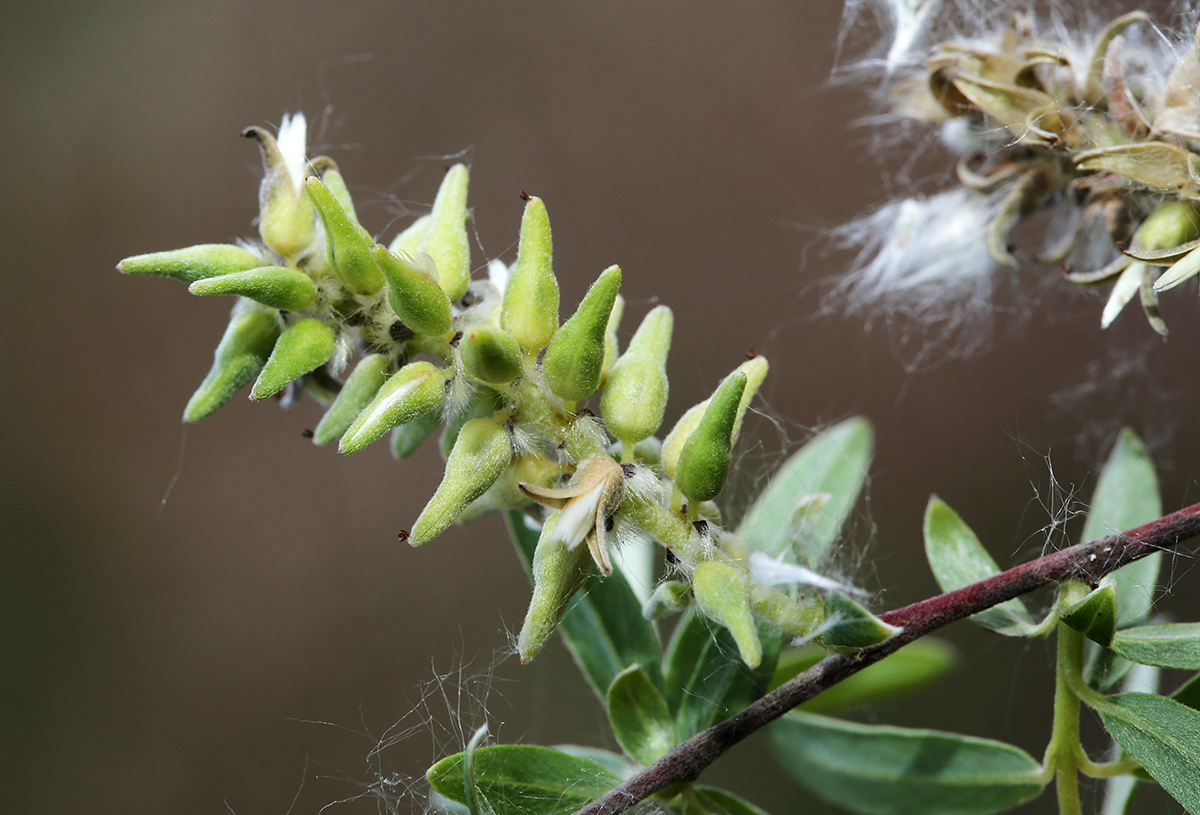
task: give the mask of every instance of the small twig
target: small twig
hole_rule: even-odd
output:
[[[681,743],[648,768],[580,810],[575,815],[616,815],[674,783],[695,780],[708,766],[733,745],[824,690],[938,628],[1057,581],[1074,577],[1094,583],[1109,573],[1147,555],[1174,547],[1200,533],[1200,504],[1195,504],[1135,529],[1051,553],[974,584],[880,615],[885,622],[903,629],[888,641],[848,656],[830,655],[735,715]]]

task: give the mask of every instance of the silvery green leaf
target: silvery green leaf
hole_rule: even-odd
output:
[[[1200,670],[1200,623],[1177,623],[1134,627],[1119,632],[1112,642],[1112,649],[1125,658],[1142,664],[1181,670]]]
[[[1200,712],[1177,701],[1153,694],[1127,693],[1109,697],[1100,712],[1105,726],[1116,741],[1165,789],[1191,813],[1200,812]]]
[[[618,741],[629,756],[643,765],[650,765],[675,745],[677,741],[675,725],[664,697],[639,664],[626,669],[615,678],[607,693],[606,704],[609,720]]]

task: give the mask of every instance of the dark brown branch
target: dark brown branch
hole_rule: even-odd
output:
[[[1200,504],[1196,504],[1129,531],[1051,553],[979,582],[881,615],[882,620],[903,629],[887,642],[860,651],[851,656],[831,655],[728,719],[676,746],[651,766],[575,814],[580,815],[615,815],[674,783],[693,780],[730,747],[822,691],[936,629],[1056,581],[1077,578],[1094,583],[1107,574],[1153,552],[1170,549],[1200,533]]]

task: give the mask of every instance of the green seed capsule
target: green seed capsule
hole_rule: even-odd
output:
[[[415,523],[408,541],[415,546],[423,545],[448,528],[469,504],[481,496],[500,476],[512,460],[512,445],[507,428],[495,418],[477,418],[468,422],[463,426],[447,461],[443,480]]]
[[[1173,248],[1197,239],[1200,235],[1200,206],[1196,202],[1171,200],[1158,206],[1148,215],[1135,232],[1131,245],[1132,249],[1142,251],[1153,251]]]
[[[370,354],[361,359],[345,382],[342,388],[314,431],[313,444],[324,445],[343,435],[357,417],[370,403],[389,376],[390,361],[385,354]]]
[[[305,183],[308,194],[320,215],[325,227],[331,260],[338,279],[347,290],[359,295],[372,295],[384,287],[384,277],[371,255],[372,238],[361,226],[344,211],[328,188],[318,178],[310,177]]]
[[[234,394],[257,376],[265,364],[280,334],[279,322],[273,310],[265,309],[249,301],[243,300],[235,304],[229,324],[215,352],[212,368],[185,408],[183,418],[185,422],[196,422],[210,415],[231,399]]]
[[[661,462],[668,477],[675,478],[679,457],[684,445],[699,424],[710,401],[705,400],[686,411],[669,433],[662,443]],[[740,402],[731,440],[736,443],[744,416],[750,402],[764,380],[769,368],[766,358],[762,356],[756,356],[738,367],[735,371],[746,374],[747,383]]]
[[[617,333],[623,315],[625,304],[624,299],[619,293],[614,302],[614,306],[607,324],[605,334],[605,351],[601,374],[601,387],[606,386],[607,379],[619,356],[619,345]]]
[[[418,248],[418,252],[423,252],[432,258],[436,267],[438,281],[451,302],[456,301],[464,295],[470,282],[470,244],[466,224],[468,219],[467,200],[469,173],[465,165],[456,163],[447,173],[443,180],[431,211],[429,225]]]
[[[723,489],[732,459],[732,437],[742,395],[745,389],[747,379],[745,373],[735,372],[724,380],[712,397],[694,432],[690,436],[680,452],[675,478],[676,487],[693,502],[712,501]]]
[[[321,156],[311,160],[310,167],[318,176],[341,208],[350,220],[355,223],[360,223],[349,190],[337,164],[333,159],[327,156]]]
[[[466,408],[451,414],[439,439],[439,452],[444,460],[448,458],[456,442],[461,428],[472,419],[492,416],[504,407],[505,403],[503,396],[490,387],[481,386],[471,396]]]
[[[552,268],[552,240],[550,224],[544,203],[539,198],[531,197],[527,202],[521,222],[517,262],[505,289],[501,315],[501,326],[515,338],[522,349],[534,356],[548,346],[558,327],[559,305],[559,287]]]
[[[199,280],[240,272],[264,266],[262,259],[239,246],[223,244],[203,244],[183,249],[132,256],[121,261],[117,266],[118,271],[127,274],[143,274],[167,276],[189,284]]]
[[[825,602],[825,628],[822,635],[822,640],[827,647],[837,652],[847,653],[884,642],[902,630],[886,623],[865,609],[840,591],[835,590],[830,593]]]
[[[762,647],[750,607],[748,579],[746,573],[734,564],[720,561],[708,561],[697,565],[693,577],[693,591],[697,604],[703,613],[729,630],[738,646],[742,661],[749,667],[754,668],[760,664],[762,657]]]
[[[253,139],[258,143],[263,160],[264,174],[259,193],[260,214],[259,219],[260,234],[265,244],[279,254],[292,259],[307,250],[315,238],[315,218],[311,202],[303,192],[303,168],[289,166],[291,157],[285,156],[275,138],[263,128],[251,127],[243,131],[243,136]],[[299,137],[303,140],[303,119]]]
[[[333,330],[321,320],[314,318],[305,318],[286,328],[280,336],[270,357],[251,390],[250,398],[257,401],[266,399],[284,389],[289,383],[322,365],[332,357],[335,347],[335,338]]]
[[[417,333],[439,337],[451,329],[451,304],[446,294],[427,269],[420,268],[418,258],[428,258],[428,256],[400,256],[393,254],[380,244],[371,248],[371,255],[377,268],[381,269],[387,282],[388,302],[399,318]]]
[[[477,325],[467,330],[458,345],[464,367],[469,375],[475,379],[495,385],[502,385],[512,381],[522,374],[522,358],[520,348],[514,338],[500,328]]]
[[[628,349],[618,360],[609,375],[601,400],[601,412],[608,429],[624,443],[631,445],[655,434],[661,425],[668,395],[666,361],[670,346],[673,323],[673,312],[665,306],[658,306],[648,313],[632,339]]]
[[[565,615],[569,601],[587,580],[593,569],[593,561],[586,546],[569,547],[554,535],[554,527],[561,513],[556,511],[545,522],[535,552],[532,567],[534,591],[518,640],[518,649],[522,663],[532,660],[544,647]]]
[[[245,297],[272,308],[293,311],[303,310],[311,305],[316,296],[316,289],[311,279],[305,274],[294,269],[276,266],[264,266],[248,270],[196,281],[190,285],[189,290],[194,295],[232,295]]]
[[[367,406],[360,412],[340,440],[339,451],[344,454],[352,454],[366,447],[394,428],[436,410],[441,406],[445,392],[445,378],[443,372],[429,362],[419,361],[406,365],[384,383]]]
[[[574,315],[563,324],[554,335],[543,359],[543,370],[548,384],[553,392],[563,399],[577,401],[585,399],[596,391],[599,385],[605,349],[605,332],[621,281],[620,267],[613,266],[603,272],[585,295]]]

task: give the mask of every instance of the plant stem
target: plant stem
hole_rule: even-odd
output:
[[[1081,815],[1082,811],[1079,797],[1077,761],[1081,753],[1080,738],[1080,701],[1071,688],[1068,678],[1078,671],[1082,661],[1084,635],[1060,622],[1058,629],[1056,683],[1052,732],[1045,759],[1046,767],[1054,772],[1060,815]]]
[[[1093,583],[1113,571],[1153,552],[1170,549],[1200,533],[1200,504],[1195,504],[1135,529],[1051,553],[974,584],[880,615],[883,621],[903,629],[888,641],[847,656],[831,655],[730,718],[676,746],[654,764],[579,811],[576,815],[616,815],[673,783],[694,780],[729,748],[808,699],[913,641],[945,625],[1060,580],[1076,578]],[[1078,696],[1080,690],[1071,683],[1070,690]]]

